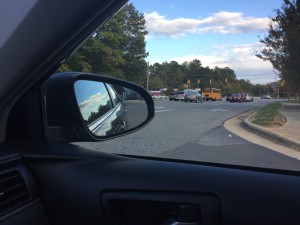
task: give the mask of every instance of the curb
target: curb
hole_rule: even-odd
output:
[[[245,125],[249,128],[261,134],[266,138],[277,143],[293,149],[300,151],[300,142],[297,141],[287,137],[285,137],[266,128],[253,124],[249,119],[256,113],[254,113],[248,117],[249,118],[243,120],[244,124]]]
[[[222,123],[223,127],[225,123],[230,120],[241,115],[250,111],[256,111],[250,115],[249,118],[253,115],[254,115],[254,114],[258,109],[262,108],[262,106],[258,106],[253,108],[252,108],[240,113],[236,115],[234,115],[223,121]]]

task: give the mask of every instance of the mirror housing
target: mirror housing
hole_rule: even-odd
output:
[[[77,72],[63,72],[65,73],[53,74],[46,82],[44,92],[43,92],[46,111],[47,125],[46,133],[48,138],[66,142],[82,142],[86,141],[90,142],[101,141],[125,135],[134,132],[148,124],[153,119],[155,110],[154,109],[154,102],[147,90],[135,84],[129,82],[114,78],[93,74]],[[129,129],[122,132],[103,136],[97,136],[91,131],[83,118],[76,95],[74,85],[79,80],[100,82],[107,84],[120,86],[131,90],[137,93],[143,101],[145,101],[147,108],[147,114],[144,121]]]

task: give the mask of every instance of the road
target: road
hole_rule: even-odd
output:
[[[136,127],[142,123],[147,119],[147,106],[145,101],[141,100],[128,100],[124,102],[124,104],[127,110],[127,117],[128,125],[127,129],[131,129]]]
[[[155,100],[155,117],[152,122],[142,129],[134,133],[115,139],[98,143],[80,143],[80,145],[104,152],[123,154],[150,156],[209,162],[251,166],[259,167],[285,169],[292,170],[300,170],[300,165],[299,161],[268,149],[249,142],[230,132],[223,127],[223,122],[228,119],[241,113],[262,105],[272,102],[272,100],[263,100],[256,98],[254,102],[244,103],[233,103],[222,101],[198,103],[172,102],[165,100]]]

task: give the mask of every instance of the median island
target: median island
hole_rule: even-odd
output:
[[[255,115],[249,120],[253,123],[260,126],[269,127],[278,127],[283,126],[286,122],[286,118],[280,113],[280,109],[282,105],[281,102],[275,102],[265,106],[257,112],[256,111]]]

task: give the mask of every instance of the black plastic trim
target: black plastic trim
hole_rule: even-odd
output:
[[[45,102],[47,114],[48,130],[47,138],[68,142],[95,141],[102,141],[128,134],[140,129],[147,125],[154,117],[155,109],[153,100],[149,93],[143,88],[133,83],[109,77],[93,74],[74,72],[66,72],[64,73],[56,74],[50,77],[46,83]],[[148,110],[148,114],[146,120],[138,126],[123,133],[103,137],[99,137],[92,134],[83,119],[79,109],[74,89],[74,83],[78,80],[87,80],[113,84],[126,87],[140,94],[146,102]]]

